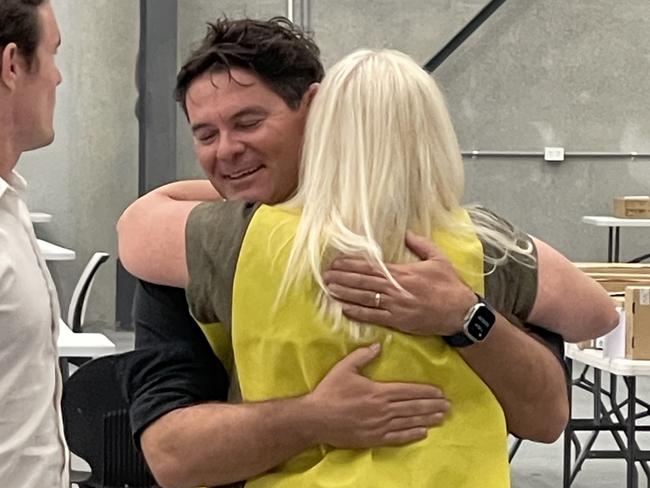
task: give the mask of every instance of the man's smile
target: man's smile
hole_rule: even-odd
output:
[[[264,167],[264,165],[257,166],[248,168],[224,175],[226,179],[233,180],[238,180],[246,177],[255,173]]]

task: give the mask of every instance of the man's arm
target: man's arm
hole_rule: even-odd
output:
[[[372,382],[363,376],[361,370],[380,354],[379,345],[359,348],[335,365],[314,391],[300,397],[257,403],[240,404],[208,403],[174,410],[145,427],[140,439],[143,452],[150,468],[160,485],[173,487],[227,484],[259,475],[311,447],[322,444],[343,448],[360,448],[406,444],[426,437],[427,428],[440,424],[449,405],[438,389],[429,385]],[[150,381],[167,392],[157,376]],[[132,389],[145,391],[144,396],[148,397],[147,389],[134,385]]]
[[[537,250],[538,274],[538,290],[536,300],[527,321],[537,324],[542,324],[548,329],[561,335],[567,342],[578,342],[596,338],[606,334],[618,324],[619,317],[614,304],[603,287],[581,271],[560,253],[539,239],[533,238]]]
[[[461,330],[464,316],[477,299],[473,292],[462,282],[449,262],[433,245],[424,239],[409,235],[406,243],[423,261],[416,263],[388,266],[389,270],[409,295],[403,294],[364,260],[346,258],[335,261],[331,270],[325,273],[325,279],[334,295],[344,302],[343,310],[347,317],[360,321],[381,324],[409,333],[423,335],[451,335]],[[457,350],[491,389],[502,405],[510,431],[520,437],[550,443],[560,435],[568,419],[568,400],[565,376],[560,361],[547,347],[509,322],[498,313],[496,323],[486,341]],[[374,307],[374,296],[376,292],[382,293],[381,308]]]
[[[135,331],[135,349],[141,349],[169,344],[187,343],[194,347],[201,347],[208,344],[206,337],[189,312],[189,308],[184,289],[158,285],[144,281],[138,279],[135,290],[133,308],[133,319]]]
[[[126,209],[117,223],[118,247],[121,262],[130,273],[148,282],[179,287],[184,287],[187,281],[187,270],[185,260],[185,224],[190,213],[195,206],[204,201],[217,200],[221,197],[207,180],[191,180],[171,183],[151,191],[137,200]]]
[[[497,320],[486,341],[456,350],[491,389],[501,404],[505,414],[509,432],[521,438],[550,443],[555,441],[562,433],[569,418],[569,408],[564,368],[556,356],[544,344],[514,326],[498,313]]]

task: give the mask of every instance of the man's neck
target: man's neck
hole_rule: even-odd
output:
[[[13,151],[9,148],[5,148],[2,142],[0,142],[0,177],[6,181],[9,181],[12,172],[16,165],[18,160],[19,154]]]

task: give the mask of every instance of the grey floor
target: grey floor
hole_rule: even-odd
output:
[[[557,442],[550,444],[523,442],[511,464],[512,480],[512,488],[558,488],[562,487],[563,441],[561,437]],[[617,488],[625,486],[626,472],[626,463],[622,460],[587,460],[573,483],[572,488]],[[573,392],[573,408],[574,416],[589,417],[593,402],[590,394],[574,387]],[[133,348],[133,333],[124,331],[101,330],[116,344],[118,352],[126,351]],[[637,397],[650,402],[650,378],[640,378],[637,383]],[[615,449],[616,447],[611,434],[601,433],[594,447],[602,449]],[[650,449],[650,433],[643,433],[638,435],[639,443],[642,448]],[[645,474],[639,469],[639,487],[650,486]],[[578,363],[574,364],[574,377],[582,371],[582,366]],[[625,388],[619,385],[619,398],[623,398],[626,394]],[[80,466],[80,460],[73,460],[73,466]],[[579,434],[582,441],[588,434]],[[604,379],[604,385],[608,387],[608,379]]]

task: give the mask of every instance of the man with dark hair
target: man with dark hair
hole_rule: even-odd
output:
[[[233,360],[228,327],[209,323],[201,332],[189,315],[183,290],[141,282],[135,298],[136,348],[161,348],[160,368],[151,368],[151,374],[131,382],[133,430],[158,481],[165,486],[219,485],[255,477],[283,463],[308,448],[321,443],[343,448],[400,445],[417,440],[427,428],[441,423],[448,407],[440,392],[420,385],[401,384],[397,401],[390,393],[396,385],[371,382],[359,372],[380,353],[374,348],[360,348],[334,366],[312,393],[302,397],[255,403],[233,404],[221,403],[227,396],[222,386],[230,382],[231,393],[236,391],[237,358]],[[201,201],[222,198],[275,204],[286,200],[296,189],[303,132],[308,109],[322,76],[317,48],[287,21],[220,21],[210,26],[203,44],[192,54],[179,73],[177,95],[191,124],[197,157],[210,182],[183,182],[161,187],[142,198],[126,211],[118,223],[120,256],[129,271],[150,282],[180,286],[188,280],[183,259],[185,244],[184,228],[189,214]],[[467,348],[456,342],[460,354],[490,388],[503,406],[509,429],[523,437],[550,442],[560,434],[568,416],[565,378],[560,361],[533,332],[512,326],[499,314],[491,338]],[[438,319],[453,317],[461,326],[468,307],[458,298],[467,288],[445,260],[424,258],[423,262],[402,266],[411,273],[406,288],[414,293],[410,308],[428,334],[440,335]],[[214,369],[213,381],[204,381],[208,375],[173,375],[165,365],[173,354],[174,362],[202,363]],[[240,223],[225,222],[213,231],[237,235],[245,231]],[[373,322],[405,331],[397,316],[390,314]],[[398,418],[393,418],[397,403],[412,402],[416,407]],[[205,334],[219,360],[206,357]],[[222,265],[233,268],[239,256],[231,255]],[[593,327],[610,328],[608,315]],[[561,339],[554,335],[550,340],[561,349]],[[375,292],[374,307],[380,308]]]
[[[49,145],[54,139],[53,120],[56,87],[61,83],[61,76],[54,61],[60,41],[59,29],[50,3],[46,0],[1,0],[0,5],[0,337],[0,486],[15,488],[49,487],[68,488],[68,453],[63,434],[60,404],[62,381],[58,366],[56,344],[60,316],[56,292],[45,262],[40,254],[24,198],[26,183],[14,169],[22,152]]]
[[[48,0],[5,0],[0,11],[0,46],[5,46],[11,42],[19,40],[20,44],[19,49],[27,65],[31,67],[40,38],[39,19],[37,8]]]
[[[270,89],[281,97],[291,110],[297,109],[304,94],[312,83],[322,80],[325,71],[318,58],[320,53],[316,44],[299,29],[286,19],[279,17],[267,22],[250,19],[240,20],[232,20],[220,19],[210,27],[200,46],[196,49],[193,56],[183,65],[178,74],[175,97],[187,116],[186,96],[190,86],[195,79],[205,73],[221,71],[230,72],[230,68],[243,68],[255,72],[263,79]],[[276,63],[277,59],[290,60],[290,63]]]

